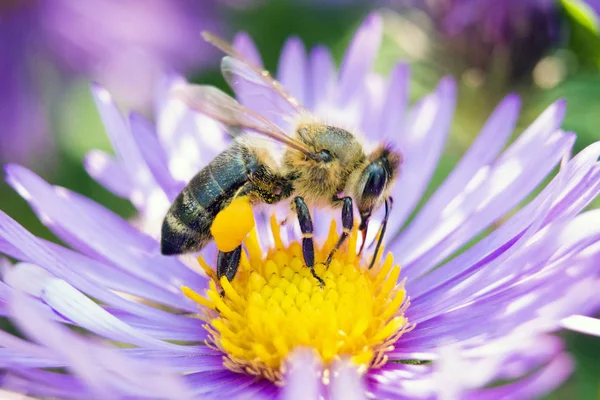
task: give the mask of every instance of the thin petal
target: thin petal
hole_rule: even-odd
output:
[[[409,98],[409,92],[410,70],[408,66],[403,64],[398,64],[392,72],[387,87],[387,92],[385,97],[383,111],[382,109],[380,124],[376,132],[372,132],[371,135],[381,141],[389,141],[395,136],[399,134],[399,131],[404,124]]]
[[[128,125],[107,91],[99,86],[92,87],[92,93],[95,100],[101,117],[118,159],[123,166],[129,177],[142,192],[142,196],[132,196],[131,200],[137,206],[141,206],[146,194],[153,184],[152,176],[132,136]]]
[[[131,273],[144,279],[162,279],[165,284],[176,290],[183,284],[194,286],[206,280],[202,276],[193,272],[176,259],[161,256],[158,244],[154,239],[138,231],[120,217],[89,199],[62,188],[52,187],[30,171],[18,166],[7,166],[7,181],[29,202],[40,217],[60,238],[75,248],[92,256],[100,256],[111,261]],[[88,250],[94,251],[91,255]]]
[[[54,252],[41,241],[32,235],[8,216],[0,211],[0,238],[12,247],[20,249],[27,260],[46,269],[58,278],[63,279],[79,290],[100,301],[136,315],[144,316],[150,319],[164,319],[166,324],[168,319],[173,319],[172,323],[177,323],[177,316],[141,303],[134,302],[116,294],[104,287],[91,282],[74,270],[71,260],[65,258]]]
[[[406,265],[405,271],[410,270],[410,281],[434,268],[439,262],[466,243],[478,233],[512,209],[542,182],[560,160],[570,151],[575,139],[572,135],[558,134],[542,146],[538,146],[534,157],[531,152],[522,154],[519,158],[513,157],[495,165],[488,176],[482,176],[473,192],[473,196],[469,197],[464,202],[448,205],[448,213],[442,225],[431,231],[428,236],[413,252],[402,254],[401,264]]]
[[[278,70],[278,79],[292,96],[293,96],[302,104],[306,104],[307,96],[306,90],[308,81],[307,78],[308,71],[306,51],[304,45],[300,39],[296,37],[292,37],[286,41],[280,56]]]
[[[403,151],[403,163],[399,177],[391,196],[397,199],[393,213],[394,217],[390,219],[388,228],[390,232],[396,232],[402,225],[419,201],[425,190],[437,165],[450,129],[451,121],[455,106],[456,90],[455,83],[449,79],[445,79],[439,85],[435,94],[427,97],[412,110],[412,115],[406,132],[397,132],[394,139],[399,150]]]
[[[233,47],[238,51],[251,62],[255,64],[256,66],[261,67],[263,66],[262,60],[259,52],[251,37],[245,32],[239,32],[234,38],[233,43]]]
[[[31,301],[24,294],[17,294],[11,302],[11,306],[14,319],[25,333],[39,343],[60,353],[62,357],[68,361],[69,369],[88,385],[101,397],[113,395],[117,393],[128,393],[139,396],[154,396],[168,398],[191,398],[187,389],[176,375],[168,373],[154,365],[150,365],[124,357],[108,348],[85,340],[60,325],[53,323],[38,315],[29,305]],[[41,381],[47,371],[31,370],[26,373],[31,377],[37,374],[35,381]],[[65,375],[63,379],[74,381],[74,377]]]
[[[578,332],[582,333],[596,336],[600,336],[600,321],[599,319],[581,315],[573,315],[562,320],[561,325],[565,328]]]
[[[116,195],[120,197],[129,199],[132,195],[134,186],[124,168],[114,157],[98,150],[91,150],[86,156],[84,162],[84,166],[89,175],[103,186]]]
[[[309,58],[309,77],[308,96],[305,106],[317,112],[320,104],[331,101],[336,88],[336,71],[334,62],[330,52],[325,46],[318,46],[311,50]]]
[[[382,36],[383,26],[381,15],[372,12],[361,25],[355,34],[342,62],[340,70],[338,102],[342,107],[362,89],[360,83],[364,82],[367,75],[371,70],[372,66],[379,51]]]
[[[366,392],[363,377],[359,372],[356,366],[347,359],[341,359],[336,361],[331,371],[330,395],[332,400],[367,400]]]
[[[499,255],[505,253],[509,247],[513,246],[515,241],[531,223],[540,228],[539,222],[534,224],[536,215],[543,216],[540,211],[546,212],[545,221],[551,214],[556,218],[559,214],[552,212],[559,206],[563,206],[562,199],[571,197],[571,193],[576,194],[578,207],[572,210],[572,216],[583,209],[588,202],[597,195],[600,190],[600,175],[589,173],[595,168],[597,156],[600,155],[600,145],[588,148],[566,165],[544,190],[530,203],[505,222],[502,226],[482,240],[470,249],[442,267],[435,270],[428,276],[410,285],[411,293],[415,299],[421,294],[423,290],[432,291],[441,281],[443,276],[458,276],[473,267],[482,268],[485,264],[489,267],[485,276],[490,275],[492,279],[490,283],[504,279],[510,272],[509,270],[497,271],[506,275],[498,276],[494,267],[500,260],[495,261],[492,265],[488,264]],[[549,211],[545,210],[550,199],[554,204]],[[471,287],[472,293],[483,289],[483,285],[479,288]]]
[[[139,114],[132,113],[129,119],[132,135],[139,150],[155,180],[164,191],[169,199],[173,200],[182,188],[182,183],[174,181],[168,168],[168,161],[164,150],[160,144],[156,133],[152,124]]]
[[[546,366],[528,377],[515,382],[493,388],[484,389],[472,392],[464,398],[471,400],[489,400],[493,400],[501,398],[524,399],[540,398],[556,389],[569,377],[574,368],[573,360],[565,354],[561,354]]]
[[[455,197],[459,195],[480,170],[494,161],[503,148],[514,128],[519,114],[520,102],[518,97],[513,95],[506,98],[495,110],[472,145],[448,177],[422,209],[411,224],[401,233],[402,249],[397,250],[400,252],[416,245],[432,225],[442,218],[441,214],[444,209]]]
[[[320,376],[322,371],[322,365],[318,356],[310,349],[301,349],[291,354],[286,374],[286,383],[283,389],[282,399],[287,400],[317,399],[321,397],[322,387]]]
[[[254,387],[260,382],[264,383],[265,381],[250,375],[235,373],[228,370],[218,372],[212,372],[208,373],[204,372],[187,374],[184,378],[188,385],[193,390],[193,394],[198,397],[204,398],[211,396],[210,398],[233,398],[237,395],[249,397],[249,389]]]
[[[104,310],[99,305],[65,282],[61,280],[53,280],[46,285],[42,298],[45,302],[57,312],[77,325],[92,332],[115,341],[133,344],[144,347],[169,349],[176,350],[187,350],[187,347],[183,346],[174,345],[154,339],[134,329]]]
[[[46,246],[61,257],[70,260],[71,265],[77,265],[77,272],[91,282],[102,287],[128,294],[188,311],[195,311],[195,305],[185,299],[180,290],[169,291],[159,283],[152,283],[136,278],[113,266],[90,258],[51,242],[42,241]],[[4,278],[6,282],[14,286],[13,277],[15,273],[26,275],[23,279],[19,278],[19,282],[25,283],[28,287],[19,287],[19,289],[38,297],[41,292],[42,284],[38,288],[39,293],[33,293],[32,289],[28,289],[34,282],[40,282],[40,277],[44,277],[44,269],[31,265],[21,264],[10,270],[13,271]],[[26,256],[11,254],[15,258],[26,262],[30,261]]]

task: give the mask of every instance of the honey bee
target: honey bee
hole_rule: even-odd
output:
[[[212,238],[210,228],[217,214],[238,196],[248,196],[251,204],[273,204],[291,198],[291,208],[296,213],[303,236],[302,251],[304,262],[318,281],[324,283],[314,270],[315,260],[313,238],[313,225],[308,205],[327,205],[341,209],[343,232],[324,264],[329,265],[334,254],[346,240],[354,224],[353,205],[357,207],[361,220],[359,227],[364,243],[372,212],[385,204],[385,213],[370,268],[372,267],[383,239],[392,203],[390,191],[398,175],[402,159],[401,153],[383,143],[367,155],[361,142],[350,131],[323,123],[313,116],[268,73],[248,60],[228,43],[208,33],[203,33],[204,39],[227,54],[222,61],[222,73],[231,85],[243,84],[250,85],[277,100],[298,117],[293,128],[288,134],[271,120],[248,108],[215,87],[189,84],[175,89],[175,95],[192,109],[218,121],[236,133],[231,145],[196,175],[175,199],[164,219],[161,235],[161,252],[166,256],[201,250]],[[241,254],[241,244],[231,252],[218,252],[216,273],[219,279],[224,276],[231,281],[236,276]],[[257,144],[257,136],[269,138],[283,145],[282,155]]]

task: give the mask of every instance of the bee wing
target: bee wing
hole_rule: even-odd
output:
[[[232,97],[215,87],[204,85],[183,85],[175,87],[172,91],[172,94],[184,102],[188,107],[220,122],[230,128],[229,133],[238,132],[234,136],[242,132],[243,129],[248,129],[264,135],[285,145],[307,154],[312,153],[305,145],[289,136],[280,128],[275,124],[255,112],[240,104]]]
[[[203,32],[203,38],[208,42],[221,50],[229,56],[223,58],[221,68],[223,75],[232,88],[238,93],[244,103],[251,104],[248,98],[254,98],[259,97],[262,102],[267,101],[277,114],[297,114],[306,114],[307,110],[284,88],[282,84],[272,77],[269,72],[256,65],[246,58],[229,43],[207,32]]]

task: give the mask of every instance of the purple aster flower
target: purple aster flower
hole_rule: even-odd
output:
[[[0,291],[0,313],[11,318],[28,339],[1,332],[2,388],[34,396],[61,398],[390,398],[535,398],[554,389],[569,375],[573,364],[554,332],[565,326],[582,326],[576,321],[598,310],[600,212],[583,210],[600,191],[600,145],[594,144],[572,157],[574,134],[559,129],[566,105],[557,101],[506,148],[520,110],[517,96],[508,96],[491,115],[480,134],[445,181],[412,217],[439,161],[450,126],[455,103],[455,84],[444,78],[434,92],[412,105],[408,104],[409,69],[399,64],[387,78],[370,72],[381,38],[381,19],[371,14],[355,34],[338,73],[328,50],[320,46],[307,52],[297,37],[285,43],[277,76],[290,92],[317,116],[364,132],[366,142],[390,141],[403,151],[404,164],[392,194],[396,200],[386,239],[387,254],[371,271],[363,267],[370,259],[356,256],[360,237],[353,231],[348,246],[339,251],[327,271],[321,263],[315,266],[327,284],[321,289],[301,262],[297,231],[290,222],[283,229],[269,207],[256,212],[256,229],[246,240],[239,273],[232,282],[214,280],[215,247],[209,245],[197,260],[161,256],[157,224],[187,180],[226,147],[229,140],[216,122],[195,113],[165,93],[182,81],[168,78],[157,98],[157,126],[136,115],[123,118],[106,90],[94,87],[97,105],[115,149],[115,156],[93,151],[85,164],[92,176],[116,194],[131,200],[141,213],[135,224],[125,221],[92,200],[47,183],[26,168],[10,164],[6,169],[9,182],[32,206],[42,220],[69,248],[34,237],[8,216],[0,212],[0,251],[19,261],[15,264],[3,263]],[[313,211],[320,262],[337,239],[338,233],[331,221],[340,217],[320,209]],[[235,85],[237,99],[261,114],[284,105],[246,85]],[[233,43],[247,58],[260,65],[260,57],[248,35],[239,35]],[[285,115],[276,120],[285,128]]]
[[[119,99],[137,107],[143,107],[152,97],[153,82],[165,68],[182,72],[203,65],[217,53],[200,49],[198,35],[202,29],[218,30],[217,1],[169,0],[80,2],[67,0],[7,2],[0,7],[0,72],[2,76],[0,118],[2,129],[0,136],[0,161],[35,161],[39,156],[51,153],[52,140],[44,110],[45,106],[41,100],[48,67],[58,68],[64,77],[84,76],[95,80],[112,89]]]

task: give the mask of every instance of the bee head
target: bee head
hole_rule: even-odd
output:
[[[363,169],[358,172],[359,176],[353,185],[355,201],[361,216],[361,229],[366,229],[366,225],[371,215],[372,211],[380,206],[388,195],[391,186],[398,174],[402,160],[402,155],[398,152],[393,150],[388,147],[382,146],[369,155],[368,161]]]

